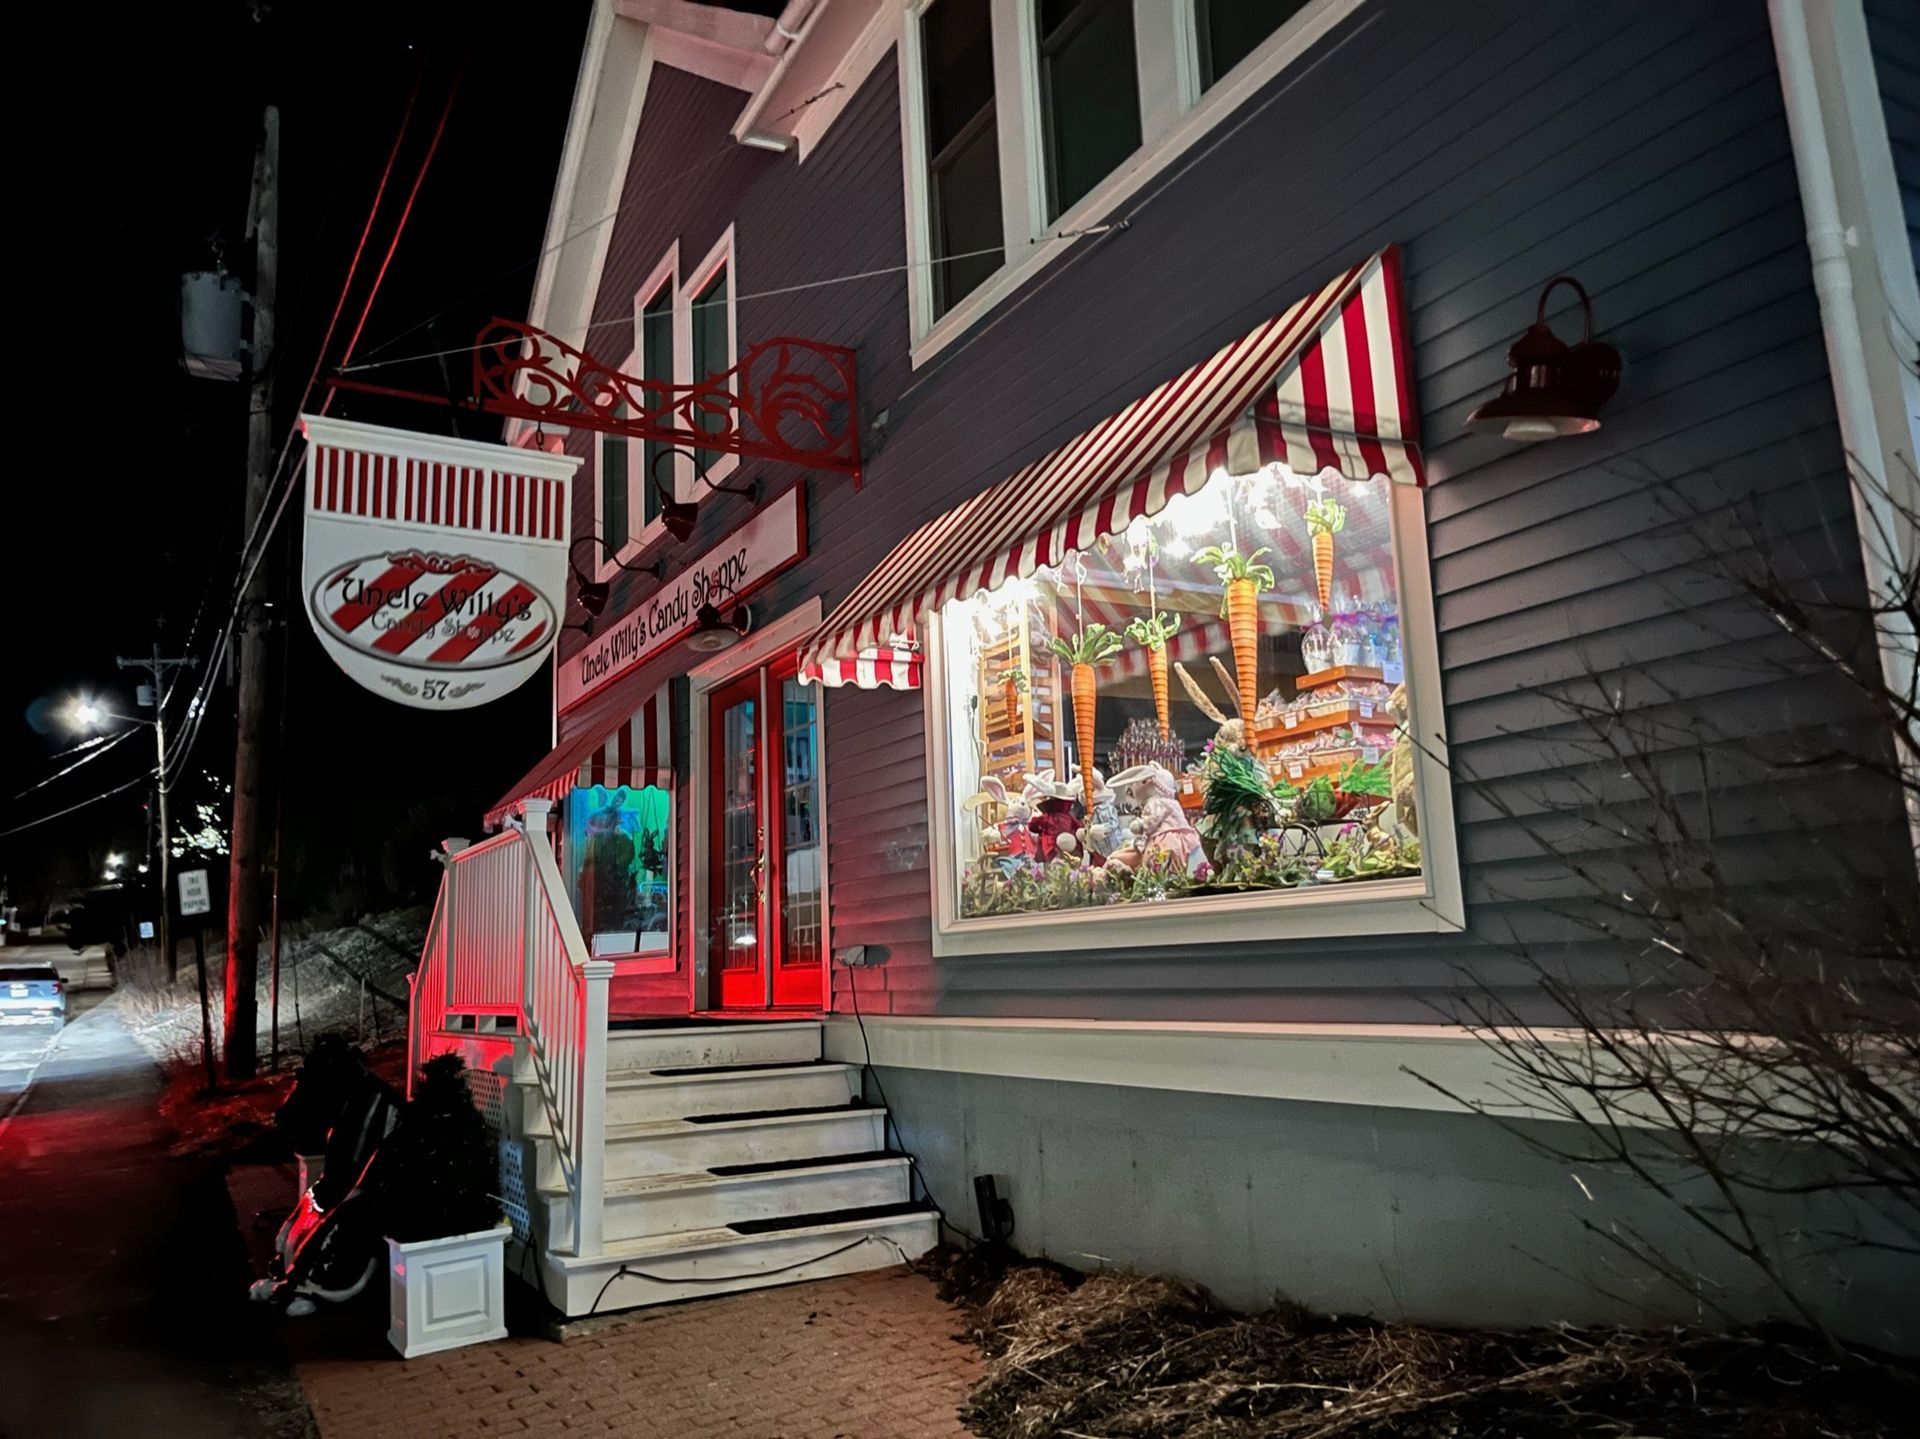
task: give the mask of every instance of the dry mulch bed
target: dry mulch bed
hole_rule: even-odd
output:
[[[973,1255],[954,1261],[943,1277],[946,1294],[970,1309],[972,1334],[991,1357],[988,1374],[963,1407],[962,1420],[987,1439],[1438,1439],[1568,1439],[1568,1435],[1613,1439],[1807,1439],[1908,1434],[1920,1390],[1911,1371],[1865,1357],[1843,1359],[1804,1335],[1615,1330],[1459,1331],[1273,1309],[1253,1316],[1218,1308],[1198,1289],[1167,1279],[1110,1272],[1084,1279],[1065,1270],[1019,1262],[995,1279],[993,1259]]]
[[[165,1067],[166,1083],[160,1099],[161,1118],[173,1135],[170,1151],[175,1157],[276,1159],[288,1157],[288,1146],[273,1124],[273,1116],[292,1088],[300,1055],[282,1056],[282,1069],[237,1082],[224,1080],[211,1091],[206,1086],[204,1069],[198,1057],[175,1056]],[[403,1039],[365,1048],[372,1070],[398,1090],[405,1086],[406,1046]]]

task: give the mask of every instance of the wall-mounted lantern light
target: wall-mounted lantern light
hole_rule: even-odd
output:
[[[606,545],[597,534],[577,538],[569,551],[569,560],[574,576],[576,598],[588,617],[587,633],[591,633],[591,623],[603,613],[610,596],[611,582],[590,578],[571,558],[580,545],[590,543]],[[663,578],[665,567],[664,559],[645,565],[636,566],[624,564],[615,558],[616,569],[629,572],[651,573],[657,580]]]
[[[747,634],[751,627],[752,617],[749,606],[742,604],[723,614],[715,605],[707,604],[697,609],[695,626],[686,639],[686,645],[691,650],[702,653],[713,653],[731,647]]]
[[[683,447],[667,446],[654,456],[651,478],[660,502],[661,521],[669,534],[676,542],[683,542],[690,538],[697,523],[698,509],[697,504],[681,502],[676,499],[672,485],[659,473],[660,461],[674,455],[684,455],[691,461],[700,480],[714,493],[743,495],[758,503],[761,492],[757,479],[744,487],[723,486],[715,483],[695,453]]]
[[[1616,348],[1593,339],[1592,305],[1588,294],[1575,278],[1562,274],[1549,281],[1540,296],[1535,323],[1515,343],[1508,353],[1509,373],[1503,393],[1475,410],[1465,422],[1470,431],[1495,433],[1514,441],[1534,441],[1591,432],[1601,427],[1597,412],[1616,391],[1623,363]],[[1580,298],[1585,325],[1583,340],[1571,346],[1557,337],[1545,321],[1548,296],[1562,283],[1571,287]]]

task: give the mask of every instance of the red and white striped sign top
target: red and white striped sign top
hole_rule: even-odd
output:
[[[1423,484],[1397,248],[1390,248],[1350,268],[1263,325],[1057,449],[910,534],[840,605],[801,650],[799,679],[833,685],[912,687],[919,685],[918,616],[1053,563],[1162,510],[1172,498],[1199,490],[1220,467],[1244,474],[1275,460],[1306,476],[1331,468],[1354,480],[1384,475],[1405,483]]]
[[[317,445],[309,463],[312,512],[418,524],[529,539],[563,540],[566,521],[564,481],[506,471],[328,445]]]

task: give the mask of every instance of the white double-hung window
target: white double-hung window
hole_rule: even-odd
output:
[[[1125,202],[1353,10],[1360,0],[903,0],[900,75],[915,364],[923,362],[1077,240],[1124,212]]]

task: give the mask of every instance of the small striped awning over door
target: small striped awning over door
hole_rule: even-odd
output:
[[[920,681],[919,617],[948,603],[1032,573],[1162,510],[1171,499],[1199,490],[1220,469],[1244,475],[1276,461],[1305,476],[1331,469],[1358,481],[1377,476],[1423,484],[1397,248],[1390,248],[1351,267],[1250,333],[1043,457],[911,533],[835,610],[800,652],[799,679],[833,685],[916,687]]]
[[[532,797],[558,802],[573,788],[597,785],[613,788],[621,786],[672,785],[671,722],[668,688],[663,684],[633,713],[609,732],[590,732],[554,750],[517,783],[484,817],[488,828],[497,828],[516,808]]]

